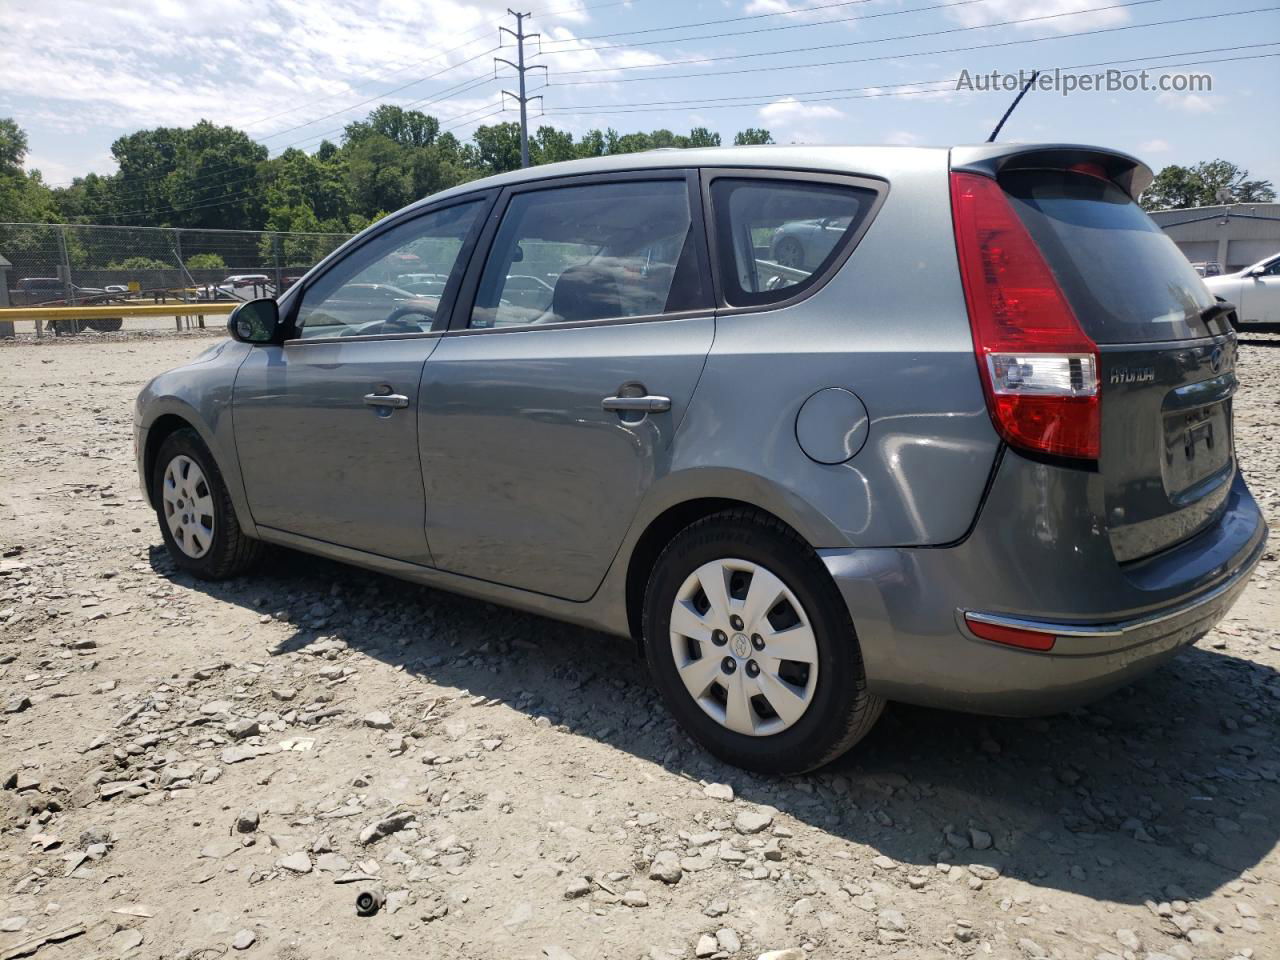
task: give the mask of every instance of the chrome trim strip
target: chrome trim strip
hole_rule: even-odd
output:
[[[1261,557],[1267,543],[1265,536],[1257,545],[1249,558],[1221,584],[1190,600],[1160,612],[1124,621],[1088,625],[1059,623],[962,610],[962,619],[1063,637],[1109,638],[1117,637],[1180,617],[1214,601],[1229,592],[1247,578]]]

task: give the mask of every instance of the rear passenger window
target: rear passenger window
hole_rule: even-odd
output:
[[[514,194],[507,207],[482,274],[469,325],[472,329],[590,321],[657,315],[708,306],[693,235],[688,186],[682,179],[614,182],[536,190]]]
[[[790,298],[815,282],[818,276],[846,250],[877,198],[874,190],[812,182],[721,177],[712,181],[711,189],[719,265],[726,300],[730,306],[765,305]]]

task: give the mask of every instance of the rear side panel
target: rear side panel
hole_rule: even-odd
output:
[[[963,537],[975,515],[1000,445],[987,413],[978,376],[952,236],[945,151],[859,151],[866,166],[848,172],[886,179],[890,184],[882,207],[843,267],[814,295],[785,307],[720,312],[706,369],[673,450],[673,473],[718,469],[782,490],[780,495],[822,515],[825,531],[804,530],[815,547],[942,544]],[[866,442],[851,460],[833,465],[807,458],[796,438],[797,415],[806,400],[825,388],[841,388],[859,396],[870,419]]]

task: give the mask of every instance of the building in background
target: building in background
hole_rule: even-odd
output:
[[[1174,241],[1191,263],[1217,264],[1223,274],[1238,271],[1280,251],[1280,203],[1241,203],[1151,212],[1151,217]]]

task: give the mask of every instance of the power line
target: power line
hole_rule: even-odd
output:
[[[569,107],[555,107],[547,110],[548,115],[559,115],[584,111],[594,111],[602,114],[652,112],[677,109],[715,109],[767,105],[781,98],[790,98],[802,103],[819,103],[864,98],[853,96],[833,96],[837,94],[850,94],[867,91],[866,98],[928,94],[955,90],[956,76],[931,80],[798,91],[785,91],[712,98],[633,102],[624,107],[615,102],[598,104],[581,104]],[[1220,47],[1085,63],[1038,68],[1042,72],[1054,69],[1069,71],[1185,56],[1262,48],[1280,45],[1280,40],[1255,44]],[[1172,63],[1152,63],[1137,69],[1178,67],[1232,62],[1280,55],[1269,54]],[[899,88],[939,85],[948,85],[941,90],[907,91]]]
[[[423,82],[437,77],[475,61],[499,49],[499,46],[494,46],[426,76],[417,78],[390,90],[385,91],[347,107],[262,137],[262,140],[271,139],[333,117],[346,113],[387,97]],[[1155,0],[1142,0],[1142,2],[1155,2]]]
[[[1280,12],[1280,7],[1263,7],[1246,10],[1175,18],[1139,24],[1130,24],[1068,33],[947,48],[815,62],[798,63],[658,76],[611,78],[588,80],[556,81],[556,86],[643,82],[679,79],[698,79],[714,76],[723,76],[847,65],[991,49],[1062,40],[1175,24],[1214,20],[1250,14]],[[570,74],[601,72],[683,65],[693,63],[732,60],[799,52],[811,52],[817,48],[799,48],[786,51],[751,53],[688,61],[673,61],[660,65],[630,65],[582,71],[566,71]]]
[[[377,82],[381,82],[431,60],[446,56],[473,44],[485,33],[498,28],[497,22],[490,22],[483,27],[473,31],[464,42],[445,50],[426,54],[421,59],[410,62],[377,77],[367,79],[351,87],[354,91]],[[304,107],[339,97],[343,93],[334,93],[313,99],[276,113],[248,120],[231,120],[227,124],[238,127],[252,126],[296,112]],[[613,2],[597,4],[579,4],[557,9],[538,11],[539,15],[558,15],[578,10],[589,10],[635,4],[641,0],[613,0]],[[344,110],[319,117],[291,129],[296,129],[358,107],[370,101],[363,101]],[[73,185],[74,181],[49,183],[49,187],[63,187]],[[481,57],[497,48],[490,48],[465,62]],[[268,135],[262,138],[267,139],[289,131],[285,130]],[[388,96],[405,87],[401,87],[394,91],[388,91],[378,96]],[[165,179],[166,174],[155,179]],[[431,78],[425,77],[416,82]]]
[[[931,31],[800,47],[787,49],[686,59],[658,64],[641,64],[613,67],[561,71],[563,75],[608,72],[629,69],[655,69],[675,66],[800,53],[813,53],[826,50],[962,33],[1057,19],[1064,17],[1155,4],[1166,0],[1126,0],[1122,2],[1063,13],[1047,14],[978,25],[955,27]],[[565,55],[581,51],[547,51],[546,56]],[[691,39],[721,38],[727,35],[707,35]],[[598,48],[587,46],[586,50],[611,48]],[[646,49],[641,46],[628,49]]]
[[[491,32],[499,25],[495,22],[490,22],[483,27],[469,34],[467,40],[446,50],[435,53],[429,53],[396,69],[390,71],[380,76],[367,79],[357,84],[350,85],[350,90],[356,90],[378,82],[383,82],[391,77],[411,69],[421,67],[424,63],[447,56],[475,43],[485,34]],[[340,96],[347,91],[320,97],[270,115],[247,121],[230,121],[231,126],[252,126],[296,112],[304,107]]]
[[[836,88],[830,91],[760,94],[751,102],[721,102],[748,98],[716,98],[709,101],[670,101],[647,106],[635,106],[597,111],[606,114],[625,114],[651,112],[678,107],[705,109],[729,109],[766,105],[781,97],[791,97],[802,103],[827,102],[885,97],[927,95],[946,91],[938,90],[903,90],[894,88],[922,86],[945,83],[954,86],[955,78],[937,80],[911,81],[894,85],[890,88],[870,87]],[[1070,70],[1107,66],[1144,61],[1144,65],[1120,71],[1124,73],[1134,73],[1153,67],[1167,68],[1218,64],[1277,57],[1280,52],[1235,57],[1202,59],[1170,63],[1150,64],[1145,61],[1160,60],[1206,52],[1253,49],[1280,45],[1280,41],[1239,46],[1212,48],[1105,61],[1058,66],[1057,69]],[[159,211],[136,211],[129,215],[148,213],[176,213],[219,206],[250,196],[253,190],[244,190],[205,203]],[[470,115],[487,109],[483,106],[448,119],[451,125],[440,129],[453,129],[482,121],[503,113],[501,105],[478,117]],[[841,92],[843,90],[853,91],[845,96],[808,97],[809,93]],[[552,115],[571,112],[573,108],[557,108],[546,112]]]
[[[746,21],[751,21],[780,16],[794,16],[819,11],[869,3],[874,0],[839,0],[837,2],[771,12],[730,17],[628,31],[621,31],[568,38],[548,40],[544,43],[564,43],[621,36],[630,36],[697,27]],[[989,2],[991,0],[961,0],[953,4],[944,4],[940,6],[960,6],[968,3]],[[840,22],[826,20],[815,22],[806,26],[835,22]]]
[[[762,33],[773,33],[785,30],[803,29],[929,12],[989,2],[993,0],[956,0],[923,6],[800,23],[768,26],[739,31],[672,38],[661,38],[646,42],[649,46],[706,39],[730,39]],[[1000,26],[1025,21],[1008,21],[1004,23],[985,24],[928,33],[859,41],[865,43],[882,42],[886,40],[905,39]],[[722,21],[707,21],[689,26],[698,26],[795,14],[814,9],[827,9],[828,7],[814,7],[732,18]],[[546,55],[560,55],[582,50],[645,49],[649,47],[619,43],[615,44],[585,45],[579,49],[545,51]],[[632,36],[644,32],[678,29],[677,27],[663,27],[647,31],[621,32],[599,36]],[[1090,10],[1076,10],[1033,19],[1073,16],[1094,11]],[[582,37],[545,41],[549,43],[567,44],[594,38]],[[847,6],[853,3],[865,3],[871,0],[844,0],[829,7]],[[1137,2],[1117,5],[1126,6],[1162,2],[1166,0],[1135,0]]]

